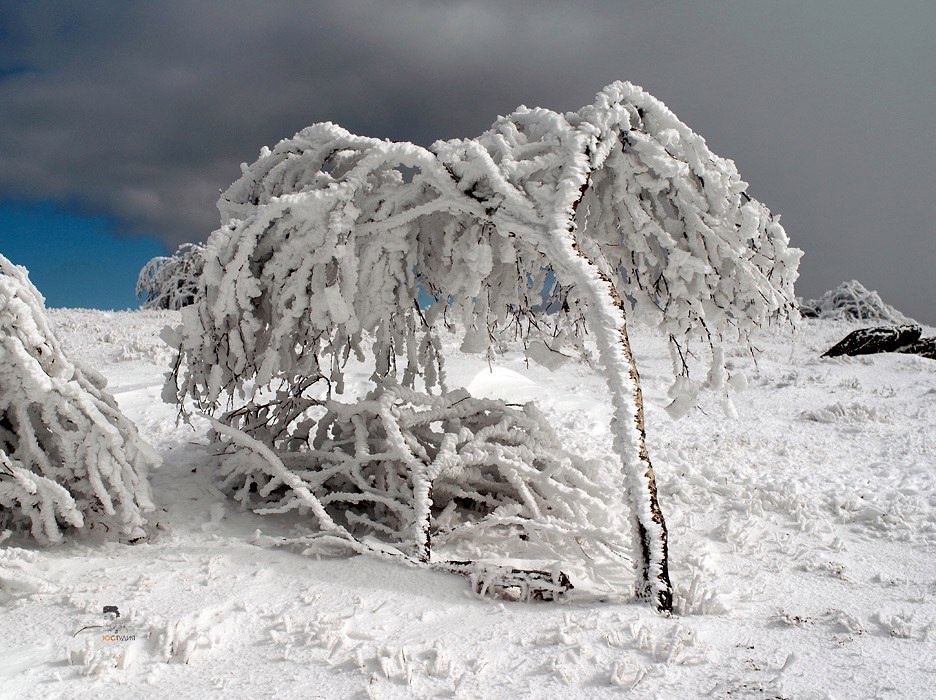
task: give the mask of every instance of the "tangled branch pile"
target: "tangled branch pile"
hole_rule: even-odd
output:
[[[336,546],[447,566],[497,556],[559,563],[563,572],[581,569],[582,539],[589,541],[593,569],[623,546],[619,509],[609,506],[607,486],[595,479],[602,470],[566,452],[533,403],[516,410],[500,401],[471,398],[464,390],[434,397],[390,382],[382,383],[363,400],[349,405],[332,399],[314,403],[324,413],[316,421],[305,419],[287,434],[271,435],[263,422],[267,407],[252,407],[215,424],[222,442],[231,448],[221,455],[220,468],[224,488],[237,500],[261,514],[309,513],[308,535],[287,541],[304,544],[312,552],[329,552]],[[246,432],[265,435],[262,441],[246,438]]]
[[[67,359],[47,322],[42,297],[28,279],[26,271],[0,256],[0,528],[28,529],[37,540],[54,543],[63,540],[62,527],[93,528],[115,533],[132,540],[144,537],[145,512],[153,509],[147,478],[148,470],[158,464],[159,457],[140,439],[133,424],[123,416],[113,398],[104,391],[105,379]]]

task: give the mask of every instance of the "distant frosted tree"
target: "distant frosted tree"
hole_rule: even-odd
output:
[[[189,243],[181,245],[172,256],[161,256],[152,258],[141,270],[138,276],[136,294],[142,301],[141,308],[177,310],[194,303],[199,286],[198,280],[204,265],[204,246]]]
[[[440,141],[427,148],[353,135],[332,123],[314,124],[262,154],[219,200],[223,225],[208,241],[198,303],[185,311],[177,339],[182,359],[174,375],[177,397],[191,396],[201,409],[213,411],[242,399],[217,425],[220,433],[266,457],[276,468],[243,481],[242,494],[300,493],[302,498],[279,497],[277,508],[312,508],[324,530],[335,497],[316,477],[317,447],[342,435],[316,434],[316,420],[337,408],[309,398],[308,389],[320,381],[340,392],[349,357],[373,357],[375,378],[398,377],[404,387],[435,388],[444,378],[435,328],[457,319],[465,350],[487,352],[495,335],[508,330],[523,338],[533,359],[549,365],[562,349],[578,344],[586,327],[594,338],[611,401],[614,444],[632,519],[638,572],[637,595],[662,610],[672,609],[666,529],[646,444],[641,388],[626,331],[630,315],[648,319],[670,337],[675,375],[673,413],[692,405],[699,383],[689,380],[688,340],[699,337],[712,347],[708,383],[718,387],[726,376],[719,345],[722,331],[745,341],[751,329],[768,320],[788,317],[794,307],[793,284],[800,252],[790,247],[784,229],[763,205],[749,197],[733,163],[711,153],[704,142],[655,98],[629,83],[614,83],[599,93],[594,104],[568,114],[521,107],[475,139]],[[420,464],[437,465],[446,439],[459,441],[457,424],[414,449]],[[423,312],[415,302],[420,287],[438,301]],[[515,477],[517,489],[543,471],[535,468]],[[371,533],[386,537],[375,505]],[[412,486],[414,512],[426,501],[427,481],[420,498]],[[365,432],[359,437],[362,453],[373,452]],[[512,499],[494,499],[490,507],[497,513]],[[276,395],[262,400],[252,393],[260,387]],[[575,500],[579,492],[565,489],[565,498]]]
[[[877,321],[895,325],[910,324],[916,323],[891,305],[885,303],[878,292],[869,290],[856,280],[844,281],[837,287],[828,291],[817,299],[800,302],[800,310],[803,316],[828,320]]]
[[[63,527],[100,529],[133,540],[144,536],[145,513],[153,509],[146,473],[160,461],[157,455],[140,439],[133,424],[121,414],[114,399],[104,391],[105,380],[92,371],[68,360],[46,319],[43,298],[29,280],[25,269],[0,256],[0,528],[27,528],[40,542],[61,542]]]

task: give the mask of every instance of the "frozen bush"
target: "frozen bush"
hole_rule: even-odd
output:
[[[136,291],[137,297],[143,300],[140,308],[160,310],[164,309],[177,310],[195,303],[198,290],[198,280],[204,266],[204,246],[197,244],[182,244],[172,256],[153,257],[140,271],[137,282]]]
[[[140,439],[133,424],[119,411],[115,400],[104,391],[105,380],[92,371],[70,361],[63,353],[46,317],[43,298],[28,279],[26,270],[0,256],[0,528],[27,529],[41,542],[61,542],[64,527],[96,529],[134,540],[144,536],[145,513],[153,508],[147,478],[148,470],[158,464],[158,456]]]
[[[911,324],[915,323],[892,306],[884,302],[878,292],[869,290],[856,280],[844,282],[834,289],[827,292],[817,299],[802,301],[799,306],[802,315],[809,318],[817,318],[825,320],[844,320],[877,321],[888,324],[897,325]]]
[[[300,543],[315,552],[330,552],[337,546],[358,551],[369,551],[444,565],[496,556],[556,563],[564,573],[581,568],[582,537],[598,547],[590,560],[592,568],[629,543],[623,542],[619,512],[607,506],[608,489],[596,478],[599,468],[564,451],[558,439],[533,404],[514,409],[501,401],[471,398],[464,389],[435,397],[385,381],[362,400],[351,404],[331,400],[307,402],[325,412],[316,422],[308,421],[288,434],[271,435],[264,424],[267,406],[250,405],[216,423],[218,443],[224,446],[220,459],[221,486],[237,500],[261,514],[310,513],[314,524],[305,535],[279,542]],[[248,432],[261,439],[244,439]]]

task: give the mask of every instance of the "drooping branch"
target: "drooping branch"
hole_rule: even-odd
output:
[[[135,427],[120,411],[114,399],[104,390],[104,378],[66,358],[47,320],[42,297],[28,279],[26,271],[0,256],[0,527],[26,528],[41,542],[60,542],[63,538],[62,527],[97,528],[134,540],[144,537],[145,513],[154,509],[146,474],[160,462],[158,456],[140,439]]]
[[[199,304],[187,311],[177,339],[186,364],[174,377],[178,397],[190,396],[204,409],[213,410],[237,396],[278,386],[294,398],[264,404],[262,425],[294,425],[296,400],[321,378],[340,391],[348,357],[372,355],[376,377],[392,376],[401,367],[403,384],[432,390],[437,382],[438,345],[431,336],[439,320],[459,319],[464,350],[484,352],[499,328],[519,329],[532,349],[542,337],[552,353],[576,343],[583,319],[598,341],[602,370],[612,395],[615,443],[642,551],[640,592],[662,609],[670,607],[666,534],[645,442],[641,391],[626,332],[629,317],[649,319],[672,339],[683,362],[676,372],[689,372],[683,345],[696,335],[713,344],[711,377],[723,376],[719,335],[732,328],[744,339],[751,327],[792,312],[798,250],[790,247],[782,227],[763,205],[748,196],[733,163],[711,154],[704,141],[649,94],[625,82],[605,87],[594,103],[570,114],[521,107],[475,139],[438,142],[428,149],[355,136],[332,124],[317,124],[265,151],[219,201],[223,225],[207,243]],[[437,303],[420,312],[412,300],[428,292]],[[694,388],[688,377],[679,377],[681,391]]]

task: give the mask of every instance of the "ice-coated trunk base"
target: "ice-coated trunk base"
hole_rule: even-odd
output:
[[[627,382],[619,372],[617,382],[611,371],[605,376],[613,396],[625,390],[625,384],[630,389],[632,402],[615,400],[615,421],[632,421],[637,433],[638,465],[628,464],[631,450],[619,450],[624,466],[625,489],[631,500],[631,510],[636,531],[638,548],[636,594],[637,598],[648,602],[661,612],[672,612],[673,594],[668,568],[668,532],[658,498],[655,476],[646,445],[646,436],[642,392],[637,368],[630,345],[622,303],[609,280],[604,279],[610,290],[609,295],[620,316],[619,337],[620,349],[627,361]],[[622,434],[628,431],[627,425],[614,425],[615,443],[620,444]],[[605,278],[599,271],[598,276]]]
[[[640,599],[649,602],[660,612],[671,612],[673,603],[668,568],[668,535],[663,515],[658,501],[655,477],[646,447],[643,402],[638,373],[629,342],[624,306],[611,280],[581,251],[568,230],[561,225],[553,229],[554,257],[558,273],[575,284],[591,311],[592,327],[596,337],[600,364],[609,390],[613,406],[612,431],[615,449],[620,457],[625,489],[634,522],[638,548],[636,596]]]
[[[634,388],[634,398],[636,406],[636,422],[640,437],[640,461],[646,465],[645,477],[651,518],[658,528],[657,545],[663,552],[654,572],[651,566],[651,534],[638,517],[636,524],[641,557],[639,564],[642,568],[638,575],[636,594],[638,598],[652,602],[660,612],[671,612],[673,605],[673,594],[668,569],[668,532],[658,499],[655,477],[646,446],[643,400],[637,367],[632,353],[626,328],[621,331],[621,341],[626,355],[631,365],[630,374]]]

